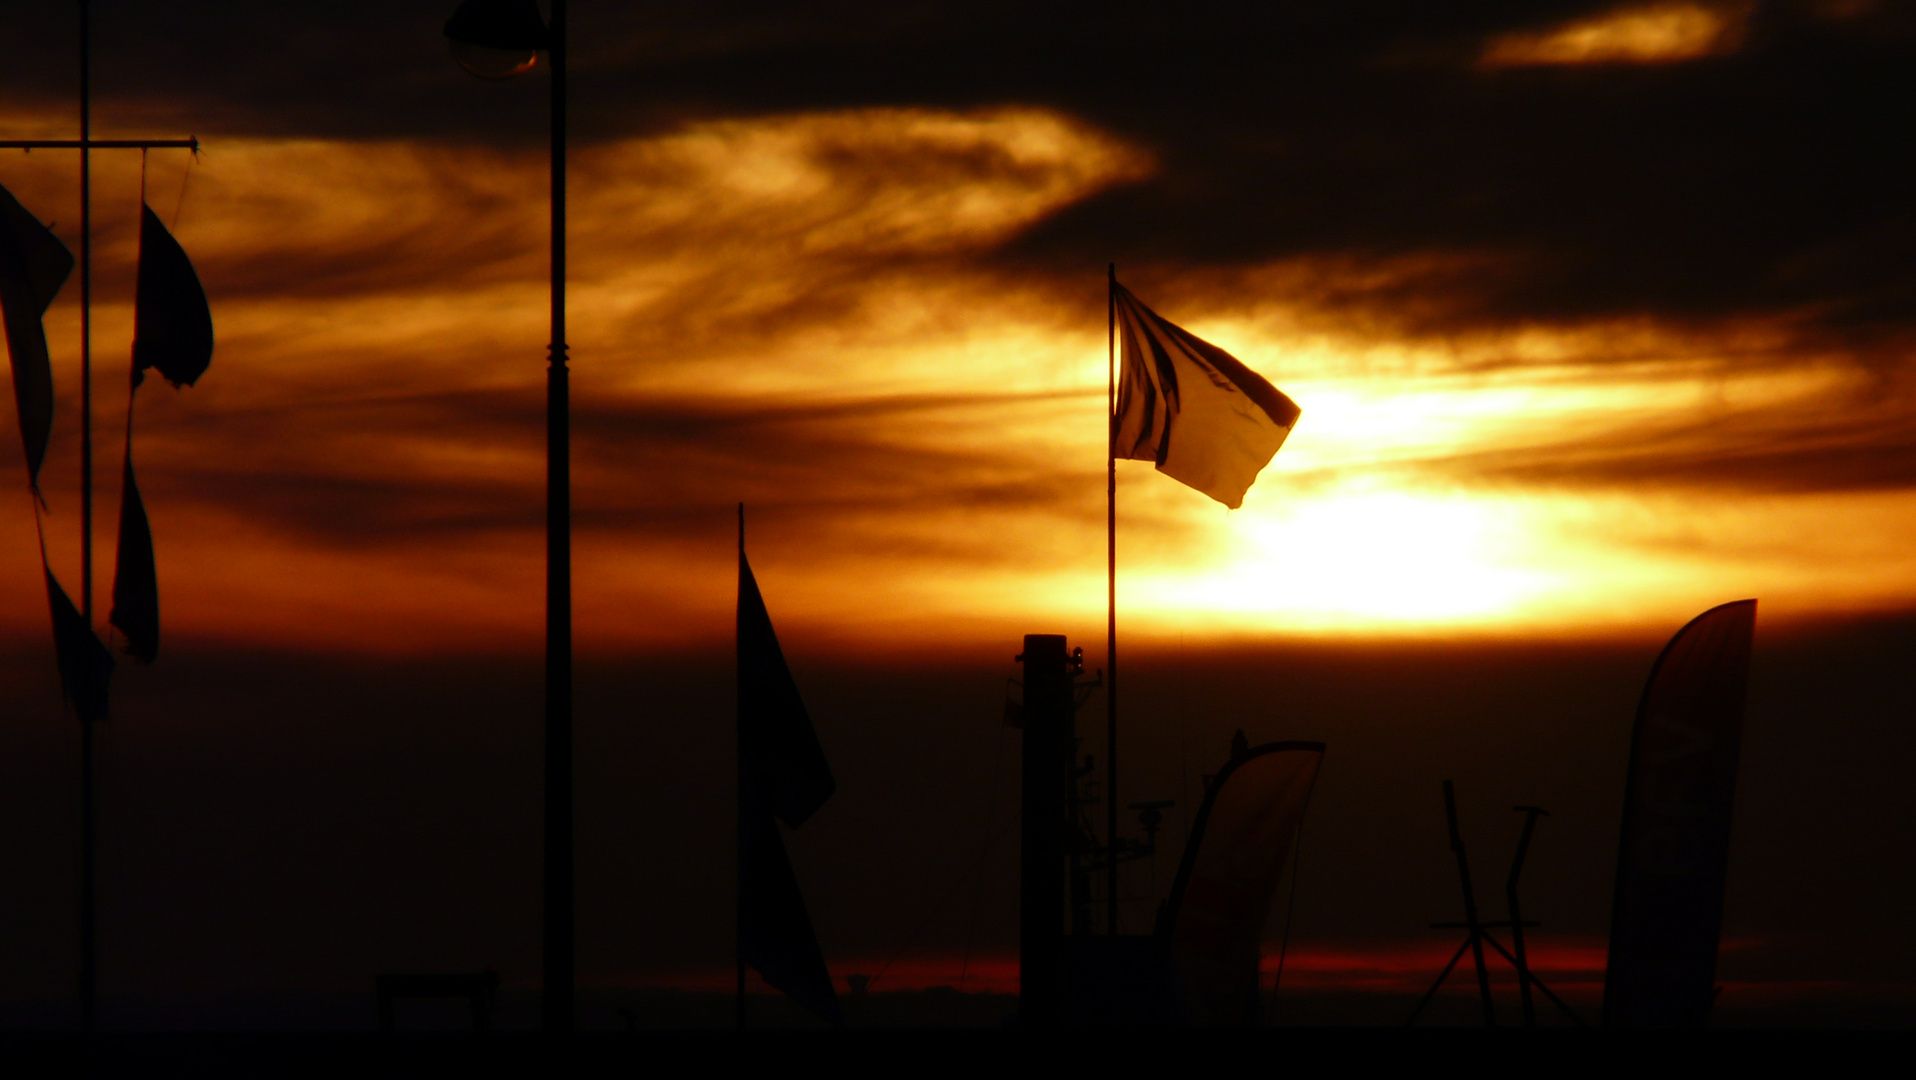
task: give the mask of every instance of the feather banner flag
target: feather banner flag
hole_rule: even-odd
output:
[[[1324,743],[1283,742],[1236,749],[1230,762],[1209,783],[1170,894],[1160,914],[1160,935],[1168,951],[1174,1020],[1185,1024],[1230,1026],[1255,1024],[1259,999],[1259,966],[1264,927],[1281,879],[1296,844],[1325,750]]]
[[[36,493],[51,431],[54,401],[51,367],[42,320],[44,313],[73,269],[74,258],[62,243],[4,188],[0,186],[0,308],[4,309],[5,334],[9,350],[14,388],[30,483]]]
[[[214,346],[211,313],[204,290],[188,257],[151,209],[143,204],[131,380],[133,393],[129,397],[118,546],[110,623],[124,635],[127,653],[147,664],[157,657],[160,625],[156,563],[149,520],[137,484],[132,459],[133,401],[148,369],[155,369],[175,387],[193,385],[209,366]]]
[[[1753,599],[1724,604],[1702,613],[1672,637],[1656,661],[1640,699],[1630,748],[1602,1008],[1603,1025],[1610,1027],[1663,1028],[1701,1026],[1712,1007],[1730,853],[1731,826],[1757,607]]]
[[[741,962],[755,968],[769,984],[828,1021],[843,1023],[835,991],[776,820],[796,829],[831,797],[836,784],[782,651],[743,548],[741,508],[737,629],[739,804],[737,943]]]
[[[1283,444],[1302,410],[1287,396],[1227,352],[1164,320],[1114,281],[1111,285],[1123,361],[1112,425],[1112,457],[1153,462],[1160,471],[1234,509],[1240,508],[1245,492]]]

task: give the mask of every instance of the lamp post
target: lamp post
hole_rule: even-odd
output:
[[[543,1028],[549,1032],[569,1032],[574,1026],[574,918],[571,585],[569,471],[569,398],[565,322],[566,0],[552,0],[550,26],[541,20],[534,0],[464,0],[444,26],[456,59],[470,72],[484,78],[507,78],[531,69],[542,49],[548,54],[551,74],[551,267],[550,271],[551,329],[549,348],[547,419],[547,534],[543,870]]]

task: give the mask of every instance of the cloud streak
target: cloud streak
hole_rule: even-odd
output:
[[[1047,610],[1091,619],[1099,602],[1102,268],[1107,260],[1163,313],[1252,363],[1305,405],[1302,425],[1240,514],[1227,518],[1143,468],[1122,470],[1120,558],[1144,622],[1221,633],[1536,627],[1548,620],[1658,621],[1721,590],[1773,589],[1804,608],[1900,605],[1916,595],[1916,569],[1886,541],[1916,461],[1905,421],[1908,277],[1896,163],[1908,151],[1879,105],[1914,38],[1888,9],[1690,6],[1716,22],[1707,53],[1653,52],[1658,62],[1480,64],[1485,42],[1623,41],[1652,9],[1570,3],[1438,13],[1402,8],[1109,19],[934,5],[865,17],[659,8],[582,27],[570,238],[576,495],[582,571],[605,598],[581,600],[584,639],[651,640],[614,611],[641,603],[694,636],[722,634],[728,509],[747,501],[798,619],[851,637],[895,634],[898,619],[1014,621]],[[295,5],[232,12],[213,38],[279,44],[217,72],[162,71],[103,37],[107,126],[206,117],[209,151],[197,165],[156,155],[147,190],[197,261],[215,305],[221,351],[200,388],[141,401],[142,460],[170,603],[188,634],[301,634],[351,608],[328,589],[435,629],[368,634],[375,646],[536,634],[542,467],[546,192],[535,81],[504,89],[457,80],[432,33],[369,42],[321,98],[254,60],[313,72],[345,24]],[[98,342],[129,334],[134,159],[98,163]],[[0,160],[0,177],[72,236],[70,161]],[[53,459],[56,564],[74,547],[71,350]],[[22,127],[58,128],[50,71],[29,65],[0,77],[23,87]],[[1094,78],[1203,45],[1212,58],[1182,81]],[[182,33],[129,9],[102,18],[118,32]],[[1768,523],[1784,532],[1754,557],[1730,536]],[[59,352],[77,331],[70,295],[49,319]],[[25,577],[0,587],[30,611]]]

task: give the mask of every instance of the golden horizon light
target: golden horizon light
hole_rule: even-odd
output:
[[[872,109],[707,122],[581,149],[573,162],[571,276],[577,643],[588,654],[715,644],[731,633],[734,504],[751,505],[751,555],[776,620],[787,633],[878,647],[1101,625],[1104,599],[1104,266],[1069,275],[988,256],[1064,208],[1155,171],[1150,155],[1076,118],[1038,108],[979,110]],[[1900,543],[1916,494],[1775,483],[1736,464],[1764,447],[1841,439],[1830,417],[1877,417],[1875,375],[1797,341],[1789,320],[1682,326],[1642,318],[1429,331],[1389,318],[1389,285],[1444,271],[1440,254],[1366,262],[1304,257],[1215,272],[1146,265],[1120,274],[1158,312],[1233,353],[1300,402],[1301,422],[1235,513],[1134,461],[1119,466],[1120,618],[1136,639],[1470,635],[1563,637],[1669,629],[1716,602],[1758,595],[1768,615],[1812,619],[1916,604],[1916,559]],[[535,650],[543,622],[544,157],[454,145],[211,139],[172,216],[182,165],[156,157],[148,189],[206,279],[220,340],[212,369],[196,388],[141,391],[135,452],[156,538],[166,640],[394,654]],[[96,589],[110,595],[138,177],[131,163],[113,160],[96,177]],[[54,568],[77,599],[76,289],[69,285],[47,319],[61,397],[47,479]],[[1,633],[20,639],[46,632],[32,518],[25,493],[0,524]],[[72,240],[66,172],[37,158],[0,160],[0,180]],[[1636,28],[1710,17],[1719,41],[1732,8],[1632,8]]]

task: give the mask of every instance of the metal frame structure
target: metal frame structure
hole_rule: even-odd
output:
[[[81,295],[81,612],[91,629],[94,615],[91,339],[91,151],[98,149],[187,149],[197,154],[200,148],[198,139],[91,139],[91,68],[90,3],[79,0],[80,137],[76,139],[0,140],[0,149],[72,149],[80,151],[81,233],[79,263]],[[95,850],[97,826],[94,791],[94,737],[92,722],[82,715],[81,793],[82,809],[79,1006],[81,1030],[91,1033],[96,1027],[97,963]]]

